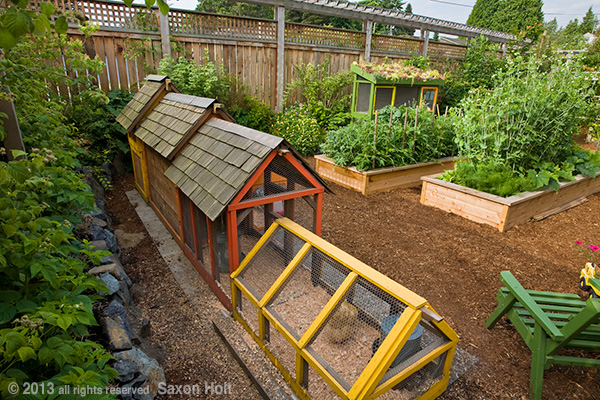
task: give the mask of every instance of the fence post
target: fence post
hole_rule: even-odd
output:
[[[285,44],[285,8],[282,6],[275,6],[277,21],[277,111],[282,111],[283,107],[284,79]]]
[[[171,57],[170,34],[169,23],[169,19],[168,15],[163,15],[158,8],[156,11],[159,21],[161,39],[162,51],[162,57]]]
[[[429,32],[428,30],[424,30],[423,32],[422,30],[423,41],[424,39],[423,46],[423,52],[422,56],[426,58],[427,57],[429,40]]]
[[[370,62],[371,49],[372,39],[373,21],[369,20],[365,20],[364,22],[363,20],[363,29],[366,33],[365,38],[365,60],[366,62]]]

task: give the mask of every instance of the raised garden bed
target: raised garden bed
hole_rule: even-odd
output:
[[[593,178],[578,176],[571,182],[562,182],[558,191],[551,190],[531,192],[526,192],[505,198],[437,179],[440,174],[422,177],[423,183],[420,202],[425,205],[436,207],[461,216],[476,222],[491,225],[503,232],[521,223],[526,222],[534,218],[538,219],[564,210],[581,203],[586,196],[600,192],[600,172]]]
[[[454,157],[449,157],[443,158],[436,161],[397,167],[383,168],[366,171],[360,171],[353,167],[348,168],[337,166],[332,159],[324,155],[315,155],[316,163],[316,171],[324,178],[347,188],[355,190],[360,192],[364,195],[396,189],[420,186],[422,176],[441,173],[446,170],[452,169],[454,164]]]

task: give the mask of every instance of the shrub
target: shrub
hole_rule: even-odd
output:
[[[295,89],[300,89],[308,114],[315,119],[319,125],[326,131],[346,124],[350,121],[351,117],[350,113],[351,95],[347,89],[352,82],[353,78],[351,71],[345,71],[334,74],[330,74],[330,65],[328,60],[318,65],[310,64],[295,66],[297,77],[286,89],[286,98],[288,103],[292,93]]]
[[[233,104],[227,108],[227,110],[237,123],[263,132],[270,132],[272,120],[274,114],[268,105],[246,94],[244,94],[241,101]]]
[[[418,119],[416,109],[405,106],[398,108],[388,106],[380,110],[376,127],[375,121],[368,119],[361,120],[336,130],[328,132],[326,140],[322,147],[324,153],[333,159],[337,165],[346,167],[353,166],[360,170],[406,165],[435,160],[455,153],[454,136],[452,125],[454,115],[436,117],[425,108],[419,108]]]
[[[118,89],[108,92],[108,102],[85,103],[76,101],[67,111],[67,118],[77,129],[74,134],[79,140],[86,152],[80,155],[79,159],[86,165],[98,166],[111,162],[118,151],[128,154],[129,148],[126,130],[114,119],[131,99],[134,94]]]
[[[317,122],[308,112],[306,108],[301,106],[289,108],[275,115],[271,133],[281,137],[288,141],[298,152],[304,156],[309,156],[316,153],[324,139],[324,135],[323,131]]]

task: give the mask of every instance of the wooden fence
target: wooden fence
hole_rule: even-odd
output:
[[[251,94],[275,108],[277,104],[277,21],[179,10],[171,10],[168,16],[172,57],[186,57],[200,63],[205,55],[213,62],[223,65],[226,71],[235,76],[250,89]],[[117,88],[136,90],[148,73],[155,73],[163,53],[161,46],[160,23],[156,10],[150,10],[143,6],[127,6],[122,3],[103,0],[52,0],[58,9],[75,14],[100,27],[91,37],[86,37],[73,25],[68,32],[70,36],[84,41],[87,55],[98,57],[106,63],[105,70],[98,77],[100,87],[106,91]],[[294,66],[307,63],[320,63],[329,59],[331,72],[347,70],[353,62],[364,56],[366,33],[292,23],[285,23],[284,86],[295,78]],[[424,41],[415,38],[380,35],[373,35],[371,47],[371,61],[406,59],[423,53]],[[428,45],[428,53],[433,62],[442,62],[448,59],[462,59],[467,47],[430,41]],[[38,8],[35,0],[32,6]]]

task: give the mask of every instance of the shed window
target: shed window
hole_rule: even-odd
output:
[[[394,101],[395,87],[391,86],[375,86],[375,96],[373,113],[378,110],[386,106],[393,104]]]
[[[371,83],[364,83],[360,82],[359,84],[358,82],[357,93],[356,108],[356,112],[361,113],[368,114],[369,110],[371,91]]]
[[[421,90],[421,103],[420,101],[421,106],[426,106],[429,111],[433,111],[433,110],[435,106],[437,95],[437,88],[433,87],[423,87]]]

